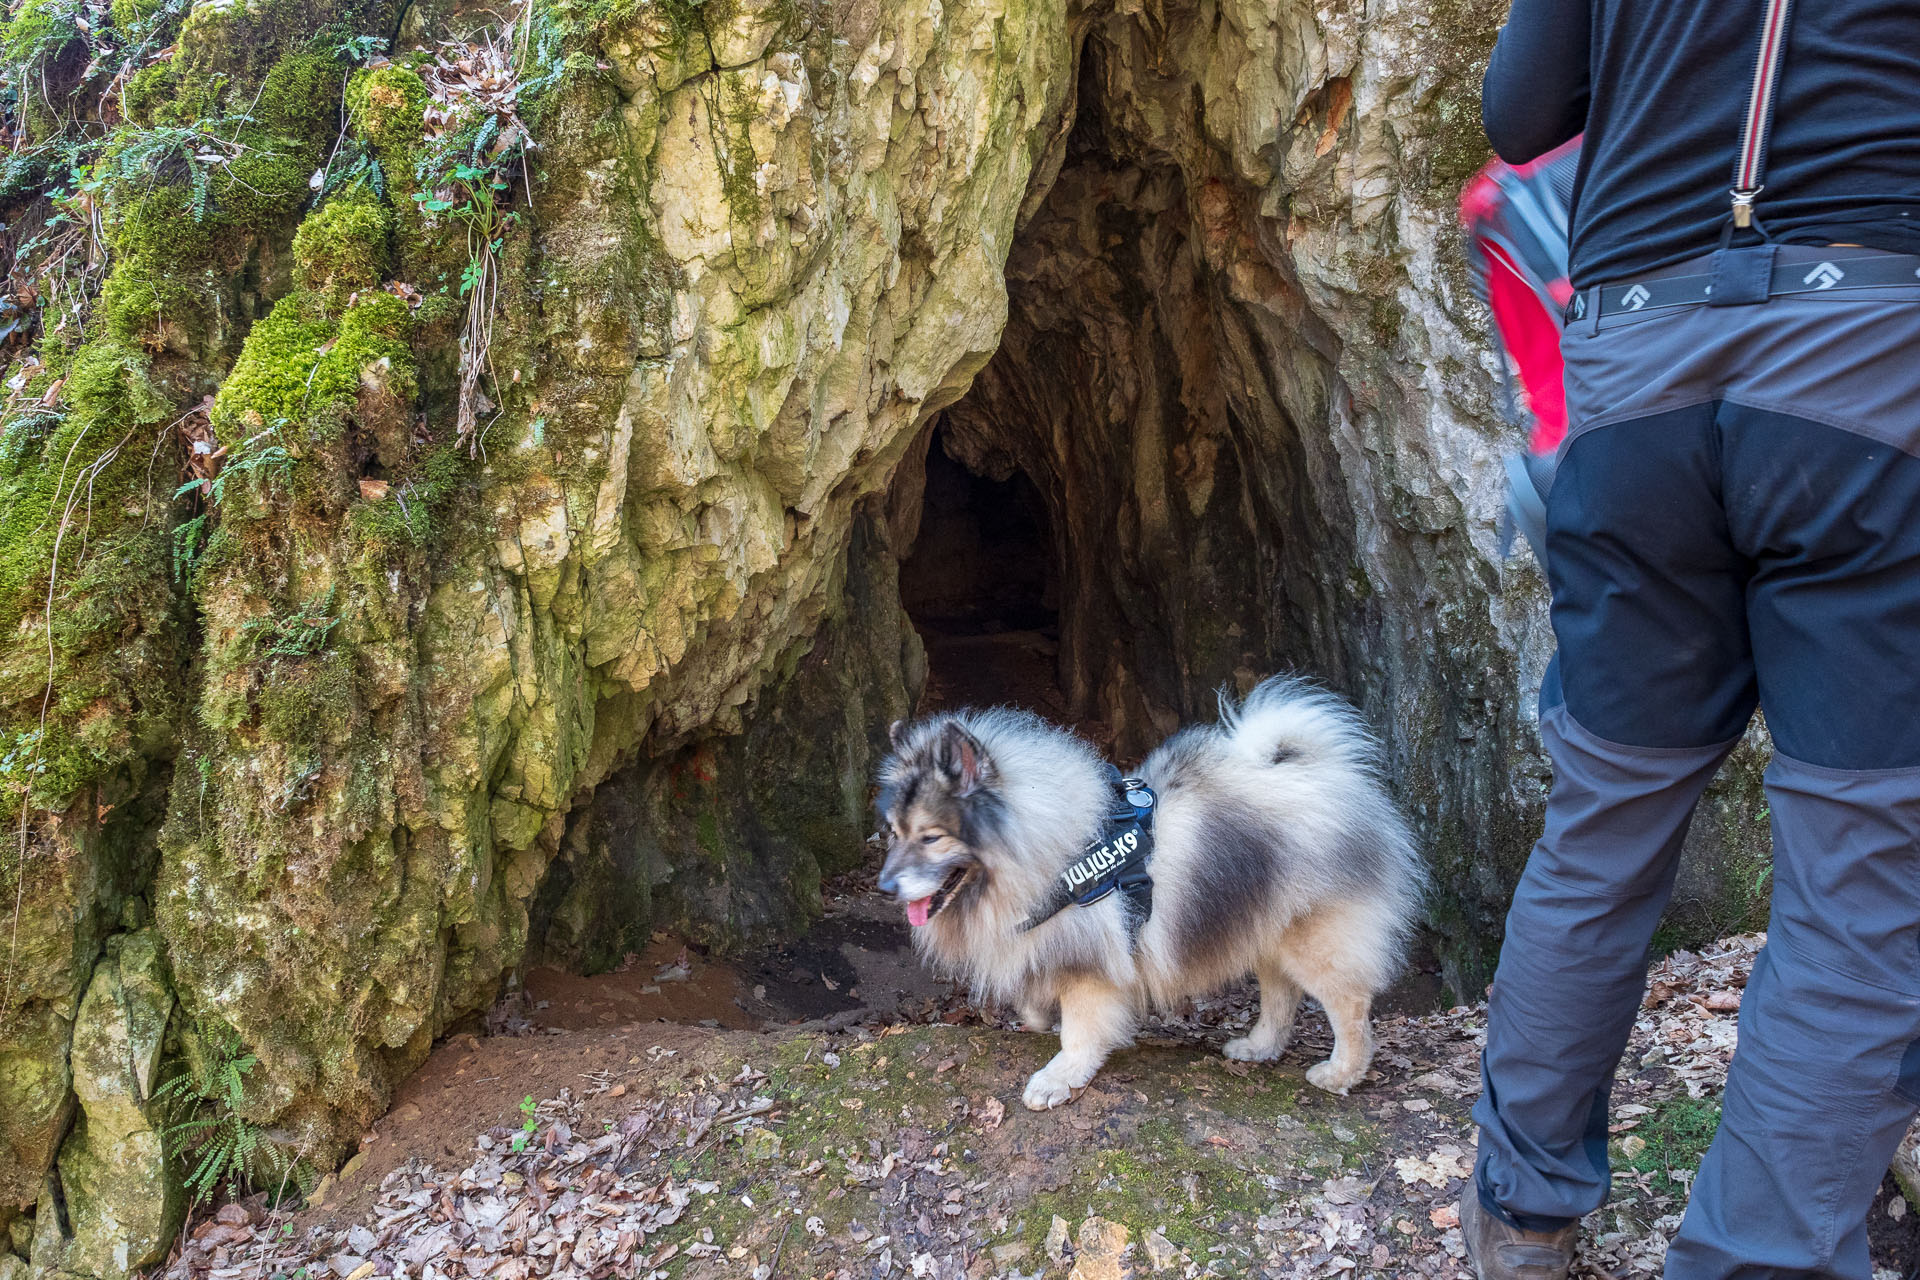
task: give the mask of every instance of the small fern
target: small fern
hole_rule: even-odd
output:
[[[209,514],[204,512],[177,525],[172,534],[172,563],[175,582],[184,584],[189,581],[208,538]]]
[[[243,127],[256,123],[251,115],[239,114],[202,119],[185,126],[155,126],[126,133],[106,152],[101,163],[104,181],[133,188],[150,188],[161,175],[185,176],[189,186],[191,212],[196,223],[205,221],[212,211],[214,195],[213,181],[216,169],[232,177],[231,164],[251,149],[237,140]]]
[[[168,1154],[181,1167],[183,1183],[197,1204],[206,1202],[222,1189],[231,1197],[287,1177],[293,1169],[290,1159],[243,1112],[246,1101],[246,1079],[258,1062],[232,1030],[224,1027],[204,1038],[210,1054],[203,1079],[183,1068],[159,1087],[152,1097],[164,1116],[160,1133]]]
[[[243,623],[240,629],[241,638],[257,657],[305,658],[317,655],[325,650],[340,619],[333,611],[338,586],[330,588],[324,595],[311,598],[287,615],[258,617]]]
[[[283,478],[293,465],[293,456],[280,442],[280,430],[287,420],[277,418],[271,425],[233,446],[219,472],[210,480],[194,477],[180,484],[173,495],[176,500],[192,494],[204,496],[207,509],[176,527],[173,536],[173,565],[177,581],[189,580],[212,536],[208,518],[223,504],[229,483],[243,477],[258,490]]]
[[[210,207],[211,187],[211,175],[205,167],[195,165],[192,170],[191,187],[191,204],[194,221],[198,223],[205,221]]]

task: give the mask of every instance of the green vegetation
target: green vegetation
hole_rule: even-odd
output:
[[[183,1182],[197,1204],[206,1202],[221,1190],[233,1198],[255,1189],[274,1190],[293,1174],[293,1162],[244,1114],[247,1103],[247,1079],[259,1062],[227,1027],[203,1037],[207,1057],[199,1073],[183,1068],[156,1089],[153,1100],[165,1116],[161,1133],[169,1158],[180,1164]]]
[[[520,1131],[512,1136],[511,1149],[516,1153],[524,1150],[538,1129],[537,1104],[531,1094],[524,1096],[519,1108],[523,1117]]]
[[[1664,1101],[1631,1132],[1613,1143],[1613,1158],[1617,1166],[1651,1176],[1651,1186],[1661,1194],[1684,1198],[1694,1173],[1716,1133],[1721,1111],[1717,1100],[1680,1097]]]
[[[328,315],[322,298],[313,293],[288,294],[257,326],[210,410],[215,431],[222,436],[258,430],[273,421],[319,426],[323,436],[338,425],[338,417],[352,406],[365,369],[383,359],[410,381],[411,354],[404,340],[411,322],[404,302],[388,293],[370,292],[336,319]],[[410,385],[400,399],[412,400]]]
[[[355,292],[374,288],[385,278],[390,265],[391,212],[370,188],[329,200],[303,221],[292,242],[299,282],[307,290],[324,293],[332,307],[342,306]]]

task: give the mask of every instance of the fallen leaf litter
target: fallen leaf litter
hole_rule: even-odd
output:
[[[622,1080],[606,1069],[583,1074],[582,1088],[539,1103],[524,1150],[505,1127],[477,1135],[458,1169],[416,1155],[388,1172],[357,1222],[306,1213],[304,1231],[256,1202],[228,1205],[193,1227],[164,1274],[175,1280],[531,1280],[535,1277],[816,1277],[849,1280],[1065,1277],[1080,1280],[1217,1275],[1466,1278],[1456,1205],[1473,1163],[1472,1106],[1484,1033],[1484,1006],[1379,1021],[1380,1051],[1367,1087],[1314,1113],[1346,1150],[1331,1170],[1263,1165],[1264,1126],[1282,1135],[1301,1124],[1287,1116],[1187,1138],[1228,1160],[1244,1160],[1267,1206],[1253,1214],[1202,1213],[1217,1239],[1100,1208],[1099,1186],[1077,1198],[1085,1212],[1037,1220],[1005,1195],[1012,1179],[989,1166],[1023,1126],[1053,1123],[1053,1140],[1100,1143],[1100,1105],[1150,1114],[1180,1110],[1177,1097],[1154,1104],[1132,1082],[1126,1054],[1109,1065],[1106,1092],[1046,1117],[1029,1117],[995,1092],[982,1096],[968,1069],[992,1053],[890,1050],[909,1026],[850,1027],[808,1047],[804,1060],[823,1077],[856,1073],[869,1098],[840,1097],[858,1123],[879,1123],[888,1072],[951,1092],[943,1126],[900,1127],[897,1147],[826,1150],[785,1139],[801,1120],[765,1072],[743,1063],[728,1075],[659,1080],[679,1050],[635,1052]],[[1634,1156],[1648,1149],[1633,1131],[1672,1100],[1716,1097],[1735,1043],[1738,1002],[1762,938],[1748,934],[1666,958],[1654,970],[1615,1089],[1614,1128],[1621,1148]],[[1577,1277],[1657,1277],[1684,1202],[1670,1190],[1691,1172],[1616,1170],[1616,1200],[1590,1220]],[[1223,1060],[1193,1056],[1256,1015],[1252,992],[1237,991],[1160,1022],[1144,1041],[1187,1051],[1179,1082],[1227,1117],[1264,1071],[1297,1073],[1326,1047],[1325,1022],[1309,1015],[1285,1064],[1236,1077]],[[992,1050],[1022,1040],[975,1021],[970,1043]],[[620,1098],[619,1118],[587,1121],[589,1103],[600,1112]],[[951,1027],[951,1009],[931,1008],[926,1022]],[[1018,1072],[1006,1071],[995,1082],[1014,1097]],[[1184,1193],[1205,1208],[1205,1195],[1190,1176]],[[699,1176],[707,1168],[726,1171],[727,1183]]]

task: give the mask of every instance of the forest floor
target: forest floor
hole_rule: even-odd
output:
[[[545,1276],[913,1278],[1337,1277],[1467,1277],[1455,1206],[1471,1164],[1483,1006],[1380,1014],[1378,1055],[1366,1083],[1343,1099],[1305,1085],[1304,1072],[1330,1045],[1326,1022],[1309,1006],[1285,1060],[1264,1066],[1227,1061],[1217,1047],[1255,1016],[1253,992],[1238,990],[1151,1025],[1071,1105],[1043,1114],[1020,1107],[1021,1085],[1058,1043],[976,1009],[917,968],[892,908],[845,884],[810,938],[737,968],[709,962],[664,939],[617,974],[587,979],[540,973],[479,1032],[450,1037],[363,1140],[361,1152],[296,1211],[269,1211],[261,1198],[229,1205],[192,1223],[166,1275],[184,1280],[454,1280]],[[1741,936],[1657,966],[1614,1095],[1615,1200],[1588,1221],[1577,1276],[1656,1277],[1692,1172],[1713,1130],[1745,978],[1760,939]],[[1878,1280],[1905,1280],[1920,1261],[1920,1223],[1889,1180],[1872,1214]]]

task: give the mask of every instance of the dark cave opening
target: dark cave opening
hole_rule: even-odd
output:
[[[944,635],[975,636],[1014,631],[1058,632],[1058,601],[1051,534],[1044,500],[1030,478],[1016,469],[1004,479],[975,473],[947,452],[937,432],[929,448],[920,528],[911,553],[901,566],[901,601],[918,626]]]
[[[1061,719],[1070,715],[1059,681],[1060,571],[1058,548],[1045,499],[1033,480],[1020,468],[1003,465],[973,468],[949,451],[945,432],[935,429],[927,446],[917,535],[899,570],[901,602],[926,648],[928,662],[927,707],[1009,704]]]
[[[1007,318],[1000,345],[959,400],[940,411],[897,472],[889,505],[915,533],[902,550],[901,601],[927,645],[928,706],[1013,702],[1079,727],[1119,760],[1136,760],[1180,724],[1212,715],[1216,690],[1245,687],[1277,668],[1327,669],[1329,566],[1344,551],[1316,517],[1301,434],[1276,399],[1264,354],[1268,341],[1297,342],[1292,333],[1252,334],[1210,244],[1237,214],[1222,183],[1193,184],[1175,156],[1136,144],[1112,116],[1102,47],[1090,42],[1059,167],[1023,213],[1007,258]]]

